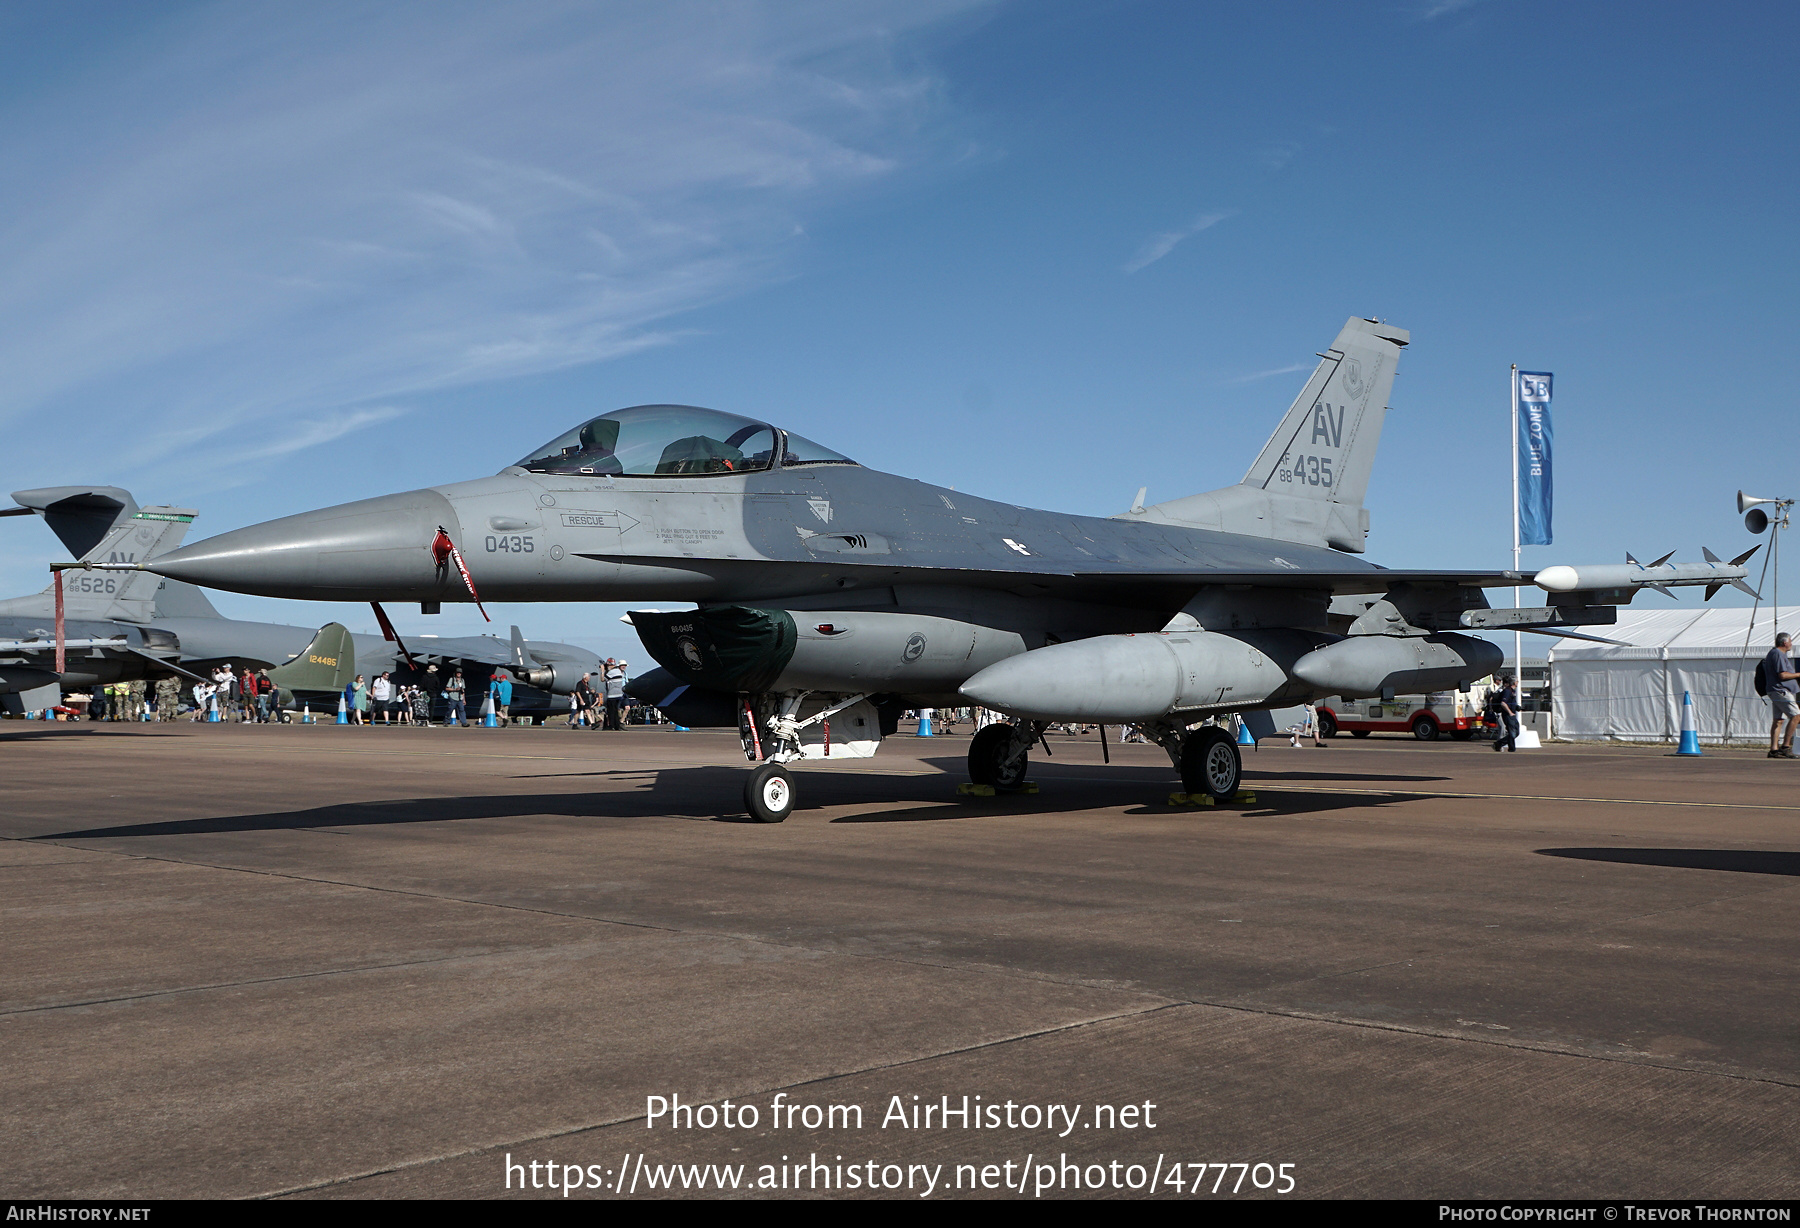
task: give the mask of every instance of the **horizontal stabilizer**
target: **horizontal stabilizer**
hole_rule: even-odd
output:
[[[44,516],[46,523],[75,558],[87,556],[119,521],[130,518],[140,509],[130,492],[118,487],[63,486],[12,492],[12,497],[21,507],[9,510],[8,514],[35,512]]]

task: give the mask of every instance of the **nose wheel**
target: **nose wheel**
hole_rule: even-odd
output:
[[[1231,799],[1238,792],[1241,778],[1241,758],[1234,739],[1218,726],[1206,726],[1189,735],[1182,744],[1179,767],[1184,787],[1189,794],[1203,793],[1219,800]]]
[[[752,771],[745,785],[744,796],[746,810],[755,821],[763,823],[780,823],[790,815],[795,805],[796,797],[792,780],[785,767],[778,763],[765,763]]]

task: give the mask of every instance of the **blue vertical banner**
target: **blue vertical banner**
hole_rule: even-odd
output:
[[[1552,455],[1553,435],[1551,417],[1552,373],[1519,371],[1518,376],[1517,458],[1518,470],[1518,524],[1520,545],[1552,545]]]

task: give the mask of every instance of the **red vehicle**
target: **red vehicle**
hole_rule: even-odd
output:
[[[1347,700],[1334,696],[1321,700],[1317,706],[1321,734],[1328,738],[1343,730],[1357,737],[1366,737],[1377,731],[1409,734],[1422,741],[1432,741],[1443,735],[1459,740],[1469,740],[1481,726],[1481,708],[1462,692],[1399,696],[1391,700],[1373,699]]]

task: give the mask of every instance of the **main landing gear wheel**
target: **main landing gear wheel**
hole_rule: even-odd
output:
[[[767,763],[754,769],[746,783],[744,793],[745,807],[753,819],[762,823],[780,823],[790,815],[795,805],[796,796],[792,781],[784,766],[777,763]]]
[[[1000,792],[1015,792],[1024,784],[1029,757],[1025,752],[1009,760],[1014,738],[1014,727],[1004,724],[994,724],[977,731],[972,738],[968,755],[968,772],[972,783],[991,786]]]
[[[1203,793],[1219,800],[1230,799],[1238,792],[1241,775],[1241,758],[1235,741],[1227,732],[1217,726],[1207,726],[1188,736],[1182,747],[1180,769],[1184,787],[1189,794]]]
[[[1474,735],[1472,730],[1466,729],[1459,729],[1450,732],[1449,736],[1454,740],[1461,742],[1465,742],[1471,740]]]

